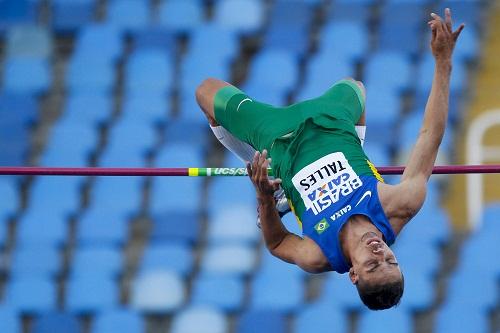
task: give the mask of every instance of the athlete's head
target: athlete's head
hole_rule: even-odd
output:
[[[360,242],[351,255],[351,260],[352,266],[349,272],[350,279],[356,286],[361,299],[366,306],[373,310],[380,310],[389,308],[399,304],[404,288],[404,278],[394,254],[384,241],[375,232],[367,232],[361,237]]]

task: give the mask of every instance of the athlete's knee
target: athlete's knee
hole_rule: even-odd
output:
[[[358,86],[361,91],[363,99],[366,99],[366,89],[363,83],[362,82],[355,79],[351,77],[348,77],[344,79],[352,82]]]
[[[219,89],[230,84],[220,80],[213,78],[207,78],[198,85],[195,92],[196,101],[211,123],[215,121],[214,111],[213,109],[214,99],[216,94]]]

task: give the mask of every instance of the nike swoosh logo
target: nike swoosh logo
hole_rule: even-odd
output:
[[[236,111],[239,111],[240,106],[245,102],[248,101],[252,102],[253,101],[249,98],[246,98],[244,99],[239,103]]]
[[[356,204],[355,207],[359,205],[366,197],[371,197],[372,193],[371,191],[366,191]]]

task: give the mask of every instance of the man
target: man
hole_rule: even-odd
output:
[[[452,53],[457,39],[464,25],[452,32],[451,11],[446,8],[444,21],[433,12],[429,24],[432,34],[431,49],[436,62],[432,87],[425,111],[422,128],[399,185],[386,185],[364,153],[358,135],[364,140],[363,130],[355,131],[355,125],[364,125],[364,93],[362,84],[353,80],[343,80],[337,83],[322,96],[283,108],[278,108],[255,101],[233,86],[225,82],[213,79],[205,80],[196,91],[197,100],[219,140],[234,152],[249,161],[248,154],[256,150],[252,162],[247,163],[247,169],[256,190],[263,234],[267,247],[272,254],[311,273],[330,271],[347,272],[365,305],[374,310],[386,309],[398,304],[404,289],[404,280],[396,259],[389,247],[405,225],[420,210],[425,198],[427,181],[431,174],[447,120]],[[303,229],[303,238],[288,232],[281,223],[273,194],[281,185]],[[268,178],[267,169],[270,163],[277,179]],[[268,151],[273,158],[268,160]]]

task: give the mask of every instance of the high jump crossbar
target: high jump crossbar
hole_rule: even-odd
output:
[[[0,175],[37,176],[247,176],[246,168],[113,168],[91,167],[0,167]],[[475,174],[500,173],[500,164],[491,164],[489,165],[452,165],[434,166],[432,174]],[[404,172],[404,166],[385,166],[376,168],[381,175],[398,175]],[[272,175],[272,169],[269,169],[269,175]]]

